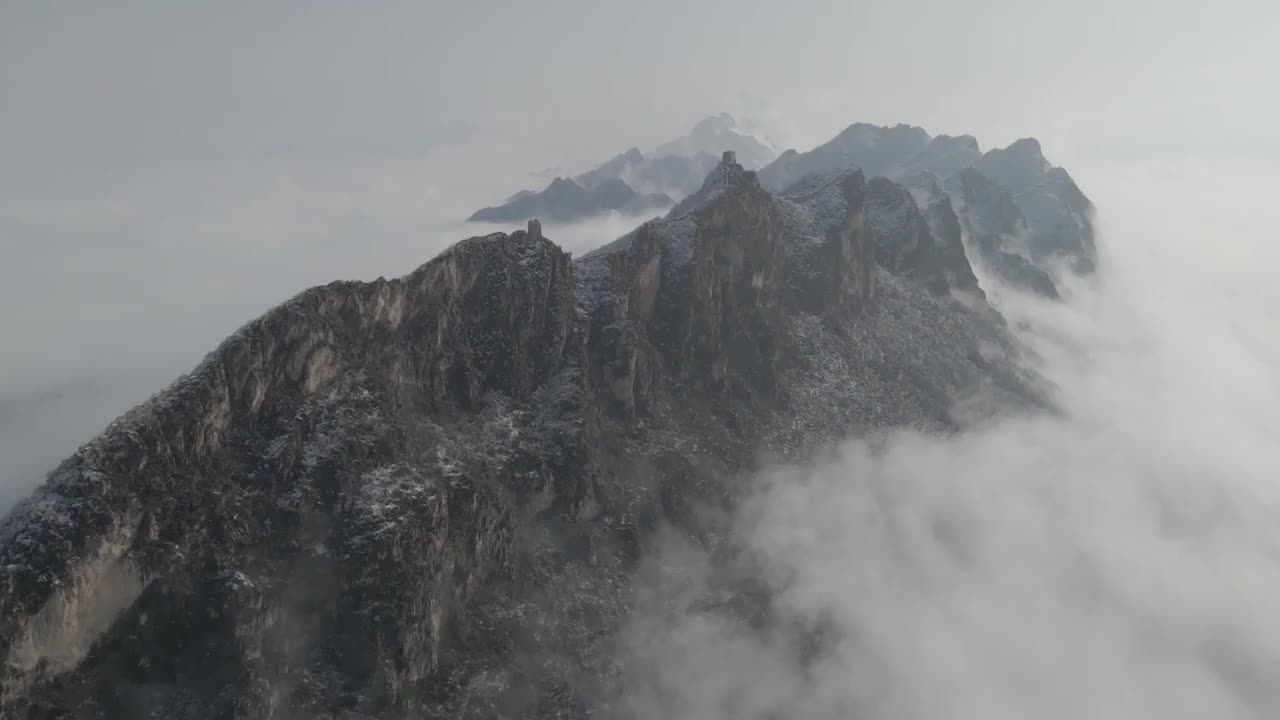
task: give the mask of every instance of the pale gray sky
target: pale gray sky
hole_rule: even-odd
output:
[[[1276,154],[1280,109],[1280,9],[1268,0],[1193,2],[1081,0],[1069,2],[909,0],[905,2],[660,0],[642,4],[590,0],[374,2],[171,3],[126,1],[109,3],[5,3],[0,12],[0,155],[5,167],[166,162],[269,151],[324,153],[419,149],[474,127],[495,129],[594,158],[628,144],[656,143],[680,132],[702,115],[723,109],[756,116],[785,145],[822,141],[852,120],[919,123],[934,132],[968,132],[1001,144],[1022,135],[1069,138],[1083,148],[1121,146],[1165,153],[1207,149]]]
[[[1280,155],[1280,9],[1263,0],[1198,3],[1084,0],[1069,3],[804,0],[773,2],[658,0],[643,4],[580,0],[429,2],[0,2],[0,365],[0,410],[22,408],[24,432],[0,431],[0,489],[20,475],[24,484],[111,418],[188,368],[235,327],[305,286],[337,278],[403,274],[475,228],[459,222],[478,206],[546,180],[529,174],[550,166],[574,173],[631,146],[650,147],[680,135],[706,114],[727,110],[779,147],[807,149],[855,121],[920,124],[935,133],[974,133],[986,147],[1035,134],[1052,160],[1070,168],[1088,193],[1117,162],[1180,169],[1206,158],[1276,167]],[[618,219],[554,231],[553,238],[578,251],[614,238],[633,222]],[[1216,192],[1233,192],[1217,175],[1204,181]]]

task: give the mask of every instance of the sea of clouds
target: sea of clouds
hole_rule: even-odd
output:
[[[1280,700],[1280,443],[1280,283],[1280,240],[1264,211],[1280,178],[1274,168],[1205,159],[1190,163],[1066,163],[1100,209],[1101,273],[1068,286],[1064,303],[1038,302],[981,279],[993,301],[1039,358],[1039,371],[1056,386],[1057,413],[1004,419],[946,439],[899,432],[875,443],[850,438],[814,466],[771,468],[762,474],[734,523],[736,543],[748,549],[763,581],[780,590],[769,622],[749,630],[732,614],[707,608],[702,590],[715,566],[697,550],[677,543],[658,562],[668,570],[641,576],[638,610],[625,636],[626,710],[644,718],[850,717],[907,719],[1262,718]],[[475,208],[548,180],[525,172],[557,160],[493,138],[471,138],[419,153],[314,158],[258,157],[192,166],[135,168],[42,192],[37,184],[0,195],[0,225],[7,247],[0,278],[0,509],[31,490],[53,465],[118,415],[189,369],[236,327],[311,284],[405,274],[460,238],[510,228],[462,223]],[[623,234],[641,219],[610,216],[545,232],[578,255]]]
[[[686,543],[673,542],[646,574],[628,637],[626,708],[639,717],[1021,720],[1267,718],[1280,703],[1280,448],[1280,291],[1270,275],[1280,258],[1277,232],[1262,212],[1275,170],[1237,164],[1098,166],[1078,175],[1101,209],[1101,273],[1091,281],[1072,283],[1062,304],[1032,300],[983,280],[994,301],[1040,358],[1039,370],[1055,385],[1059,413],[1002,419],[948,439],[903,432],[875,442],[850,438],[814,466],[773,468],[763,473],[734,523],[734,541],[749,551],[751,570],[778,593],[766,620],[745,621],[706,599],[724,569]]]

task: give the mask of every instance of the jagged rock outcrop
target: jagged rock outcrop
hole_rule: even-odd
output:
[[[944,185],[960,210],[960,217],[977,257],[992,273],[1010,286],[1053,299],[1060,297],[1056,285],[1047,271],[1030,260],[1026,240],[1032,232],[1008,189],[972,168],[968,168],[948,178]]]
[[[543,218],[558,222],[569,222],[612,211],[630,214],[642,213],[669,207],[673,201],[668,195],[638,193],[623,181],[615,178],[599,181],[588,190],[570,178],[555,178],[542,193],[519,193],[504,205],[480,209],[467,219],[473,221],[518,223],[533,218]]]
[[[881,266],[915,280],[935,294],[944,294],[950,289],[942,268],[941,249],[937,244],[911,193],[904,187],[882,177],[875,177],[869,182],[866,203],[867,225],[877,260]]]
[[[941,180],[933,172],[925,171],[904,179],[905,186],[911,189],[914,198],[921,211],[928,230],[938,248],[939,265],[951,290],[972,294],[980,298],[986,298],[968,258],[964,244],[964,230],[951,197],[944,193]]]
[[[840,196],[832,197],[832,188],[847,188],[852,182],[864,215],[864,238],[880,267],[920,285],[935,295],[961,292],[973,295],[978,301],[985,299],[964,250],[961,226],[948,197],[942,193],[935,176],[928,174],[934,190],[916,192],[883,177],[873,177],[869,183],[863,181],[861,171],[846,171],[835,179],[820,183],[804,182],[792,187],[803,191],[783,195],[784,199],[803,202],[811,206],[827,207],[842,200]]]
[[[930,432],[953,431],[975,411],[1044,401],[998,318],[933,286],[968,286],[949,237],[938,242],[928,217],[903,204],[903,188],[846,171],[804,194],[775,198],[743,166],[724,161],[678,211],[575,261],[549,241],[518,232],[467,239],[402,279],[332,284],[307,291],[240,329],[194,371],[83,446],[0,525],[0,716],[25,718],[582,717],[608,711],[621,675],[611,652],[631,601],[630,575],[657,527],[670,526],[713,549],[724,542],[723,514],[743,490],[740,478],[765,457],[795,458],[854,431],[907,426]]]
[[[1042,153],[1040,143],[1031,137],[1017,141],[1004,149],[994,149],[982,156],[974,165],[974,169],[1010,189],[1015,203],[1027,222],[1029,232],[1025,243],[1032,259],[1038,262],[1064,260],[1078,273],[1092,272],[1097,267],[1092,205],[1064,169],[1052,166]]]
[[[854,315],[863,311],[873,300],[876,288],[877,266],[866,225],[866,182],[860,171],[849,171],[802,195],[787,195],[777,202],[788,219],[784,224],[789,270],[789,295],[798,308],[819,317]]]
[[[870,177],[885,177],[909,185],[927,175],[939,181],[938,190],[953,195],[953,207],[966,233],[976,233],[970,239],[995,277],[1015,287],[1049,297],[1059,296],[1052,274],[1062,265],[1079,274],[1089,273],[1097,266],[1092,206],[1064,169],[1050,165],[1035,139],[1022,139],[1005,148],[981,153],[976,139],[967,135],[930,137],[922,128],[905,125],[881,127],[859,123],[852,125],[832,140],[804,154],[790,149],[759,173],[766,188],[785,194],[800,194],[823,185],[840,172],[857,167]],[[924,203],[936,201],[937,193],[925,192]]]

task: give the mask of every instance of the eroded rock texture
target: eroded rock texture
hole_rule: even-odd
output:
[[[855,167],[875,182],[878,177],[894,181],[876,188],[880,199],[874,203],[886,209],[902,205],[886,197],[899,182],[916,193],[921,212],[937,214],[927,220],[938,238],[950,237],[941,198],[949,198],[961,232],[961,248],[970,247],[975,261],[988,270],[990,276],[1014,288],[1053,298],[1060,296],[1054,276],[1067,271],[1086,276],[1098,266],[1092,205],[1064,168],[1054,166],[1044,157],[1039,142],[1032,138],[1021,139],[1004,148],[981,153],[973,136],[930,136],[921,128],[903,124],[887,128],[857,122],[828,142],[802,154],[790,149],[759,171],[765,188],[785,194],[804,193]],[[954,261],[953,281],[964,282]],[[891,222],[908,222],[903,217]]]
[[[995,312],[986,307],[960,244],[959,221],[945,196],[917,206],[903,187],[847,170],[786,197],[775,197],[741,166],[722,162],[701,189],[668,215],[574,262],[552,242],[519,232],[466,239],[403,279],[333,283],[307,291],[240,329],[191,373],[83,446],[0,525],[0,716],[20,718],[587,717],[613,713],[620,674],[614,644],[633,597],[632,573],[658,527],[670,527],[713,550],[747,475],[765,458],[799,459],[826,441],[884,426],[946,433],[966,422],[954,409],[1042,402]]]

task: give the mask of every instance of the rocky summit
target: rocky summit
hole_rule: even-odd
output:
[[[1054,166],[1044,157],[1039,142],[1032,138],[1019,139],[1008,147],[981,153],[977,140],[969,135],[931,137],[923,128],[902,124],[887,128],[856,122],[827,143],[802,154],[790,149],[759,171],[763,186],[775,192],[796,192],[823,182],[851,167],[859,168],[869,177],[887,177],[925,195],[922,202],[929,205],[945,194],[950,197],[974,252],[975,262],[1005,284],[1051,298],[1060,296],[1053,276],[1061,266],[1076,274],[1092,273],[1097,263],[1092,205],[1064,168]]]
[[[847,164],[784,193],[725,155],[698,190],[667,214],[576,260],[539,234],[518,231],[465,239],[401,279],[334,283],[306,291],[238,330],[192,371],[80,448],[0,524],[0,716],[8,718],[478,718],[625,717],[626,676],[618,645],[637,591],[636,567],[652,554],[657,533],[673,530],[712,553],[732,555],[726,519],[762,462],[802,460],[834,440],[887,427],[948,434],[990,415],[1049,403],[998,312],[988,305],[965,250],[1017,240],[990,206],[1059,232],[1060,216],[990,199],[1007,181],[1063,197],[1063,180],[1048,168],[990,178],[974,159],[945,178],[903,184]],[[753,585],[749,572],[717,586],[717,599],[747,620],[768,608],[770,589]],[[1049,278],[1044,250],[1061,235],[1045,234],[1017,256]],[[904,132],[904,142],[925,152],[937,142]]]

